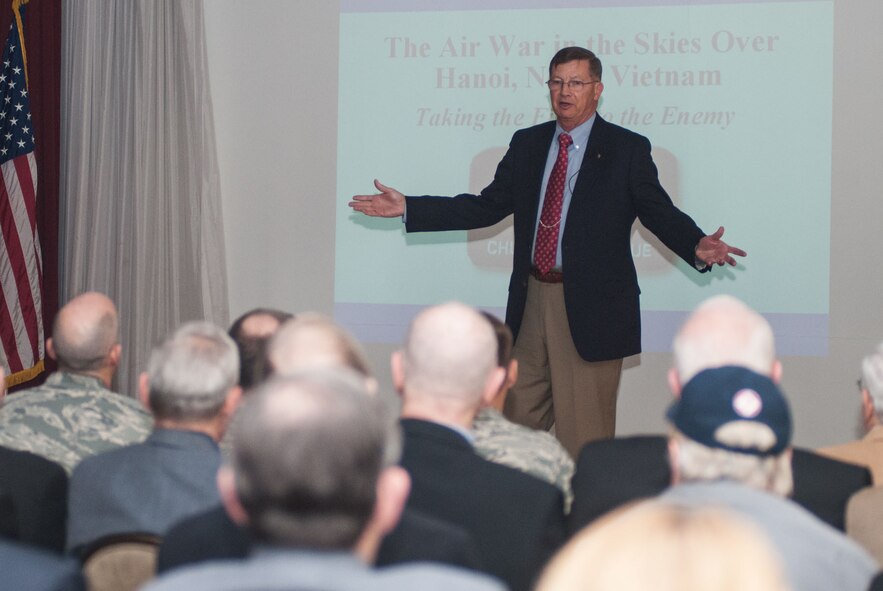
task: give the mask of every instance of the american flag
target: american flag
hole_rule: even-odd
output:
[[[37,228],[36,209],[37,167],[34,152],[34,137],[27,83],[26,57],[21,20],[23,9],[21,0],[13,2],[14,15],[0,65],[0,168],[3,182],[0,186],[0,341],[2,345],[3,365],[7,375],[7,384],[12,385],[27,381],[43,370],[44,348],[42,309],[42,258]]]

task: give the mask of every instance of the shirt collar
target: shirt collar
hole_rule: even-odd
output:
[[[582,151],[586,149],[588,141],[597,113],[593,113],[589,119],[568,132],[566,132],[561,128],[560,124],[556,123],[556,128],[555,137],[557,140],[558,135],[562,133],[567,133],[572,137],[574,149]]]

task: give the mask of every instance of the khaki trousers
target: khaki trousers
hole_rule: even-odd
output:
[[[575,459],[584,444],[589,441],[614,437],[616,421],[616,405],[623,359],[598,362],[587,362],[580,357],[573,344],[566,313],[562,283],[543,283],[530,276],[524,316],[513,350],[513,355],[519,362],[518,381],[506,399],[505,414],[511,420],[535,429],[550,430],[554,425],[556,437]]]

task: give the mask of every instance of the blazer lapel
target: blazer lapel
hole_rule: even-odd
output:
[[[598,114],[593,124],[585,154],[579,172],[572,199],[583,199],[585,195],[589,195],[592,186],[597,178],[597,171],[602,164],[605,154],[605,141],[607,122]]]

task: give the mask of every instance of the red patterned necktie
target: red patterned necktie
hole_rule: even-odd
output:
[[[554,266],[556,257],[561,216],[568,161],[568,148],[572,143],[572,137],[566,133],[561,133],[558,138],[559,144],[558,155],[548,181],[543,207],[538,226],[534,259],[535,267],[543,274],[548,273]]]

